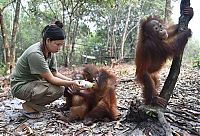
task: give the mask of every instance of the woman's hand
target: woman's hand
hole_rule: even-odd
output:
[[[75,95],[79,95],[80,94],[80,90],[83,90],[87,88],[83,87],[83,85],[81,85],[79,81],[75,80],[74,81],[73,80],[70,86],[70,88],[69,86],[67,90],[70,94]]]
[[[82,90],[86,89],[83,85],[82,86],[78,80],[73,80],[71,86],[69,87],[73,90]]]

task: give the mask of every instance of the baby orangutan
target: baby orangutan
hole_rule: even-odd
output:
[[[117,84],[117,80],[115,76],[110,72],[104,69],[98,69],[93,65],[86,65],[82,72],[83,73],[77,73],[73,75],[74,79],[83,79],[94,83],[93,87],[85,90],[75,91],[68,88],[68,91],[66,88],[64,96],[66,97],[66,106],[70,109],[69,118],[70,121],[80,119],[80,120],[84,119],[83,123],[86,125],[90,125],[96,121],[102,120],[106,118],[106,119],[113,120],[117,120],[119,115],[117,108],[116,92],[115,92]]]

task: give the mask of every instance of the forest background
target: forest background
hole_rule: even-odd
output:
[[[109,65],[114,61],[123,60],[124,62],[134,60],[135,47],[135,43],[137,39],[139,20],[149,15],[158,15],[165,20],[166,23],[170,24],[178,22],[180,0],[132,0],[0,0],[0,24],[1,28],[0,43],[0,75],[5,75],[10,73],[15,65],[17,59],[23,52],[27,48],[31,45],[41,40],[41,30],[48,24],[50,24],[57,20],[63,21],[64,29],[66,33],[66,40],[65,45],[57,55],[58,66],[71,67],[80,65],[84,63],[94,63],[97,65]],[[194,31],[195,36],[192,37],[185,49],[183,61],[195,67],[200,67],[200,52],[199,37],[196,35],[198,30],[196,27],[198,23],[192,19],[190,25]],[[194,7],[194,18],[197,18],[198,12],[196,13],[197,8]],[[196,0],[191,0],[191,6],[195,6],[194,1]]]

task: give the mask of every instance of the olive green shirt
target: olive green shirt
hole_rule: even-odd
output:
[[[41,47],[41,43],[39,42],[37,43],[32,45],[24,51],[25,52],[21,55],[16,64],[16,66],[11,75],[11,90],[12,94],[15,94],[15,92],[20,91],[20,88],[27,83],[33,81],[38,80],[42,80],[42,79],[39,74],[50,71],[53,72],[57,71],[57,65],[55,53],[54,55],[52,52],[46,60],[45,57],[43,54]]]

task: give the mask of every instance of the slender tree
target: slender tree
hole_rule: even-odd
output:
[[[169,21],[171,20],[171,13],[172,15],[171,9],[172,11],[171,4],[171,0],[166,0],[165,9],[165,15],[164,20],[166,24],[170,22]]]
[[[167,78],[161,91],[160,96],[164,98],[165,98],[168,102],[170,98],[173,93],[173,90],[177,81],[179,73],[180,73],[180,69],[182,60],[183,52],[177,57],[173,58],[173,60],[168,77]],[[183,12],[185,6],[190,6],[190,0],[182,0],[180,6],[180,13],[181,15],[179,19],[179,32],[183,31],[187,29],[188,29],[188,24],[190,20],[190,17],[184,15]]]
[[[11,39],[10,54],[10,60],[11,58],[10,63],[11,61],[10,67],[11,72],[13,67],[14,67],[15,63],[15,57],[16,59],[15,54],[16,40],[16,36],[19,20],[20,8],[21,0],[17,0],[16,3],[15,14],[13,22],[13,26]]]
[[[14,2],[16,1],[14,0],[10,2],[5,5],[4,7],[0,8],[0,21],[1,31],[3,39],[3,44],[2,44],[4,51],[4,62],[6,65],[6,72],[7,74],[11,72],[10,70],[11,66],[10,51],[10,46],[8,40],[7,34],[6,31],[6,26],[5,28],[3,13],[4,9]]]
[[[129,22],[130,18],[130,14],[132,6],[131,5],[130,3],[128,10],[127,18],[126,21],[123,34],[122,38],[121,42],[122,40],[121,47],[121,59],[125,58],[124,57],[124,49],[125,43],[127,32]]]

